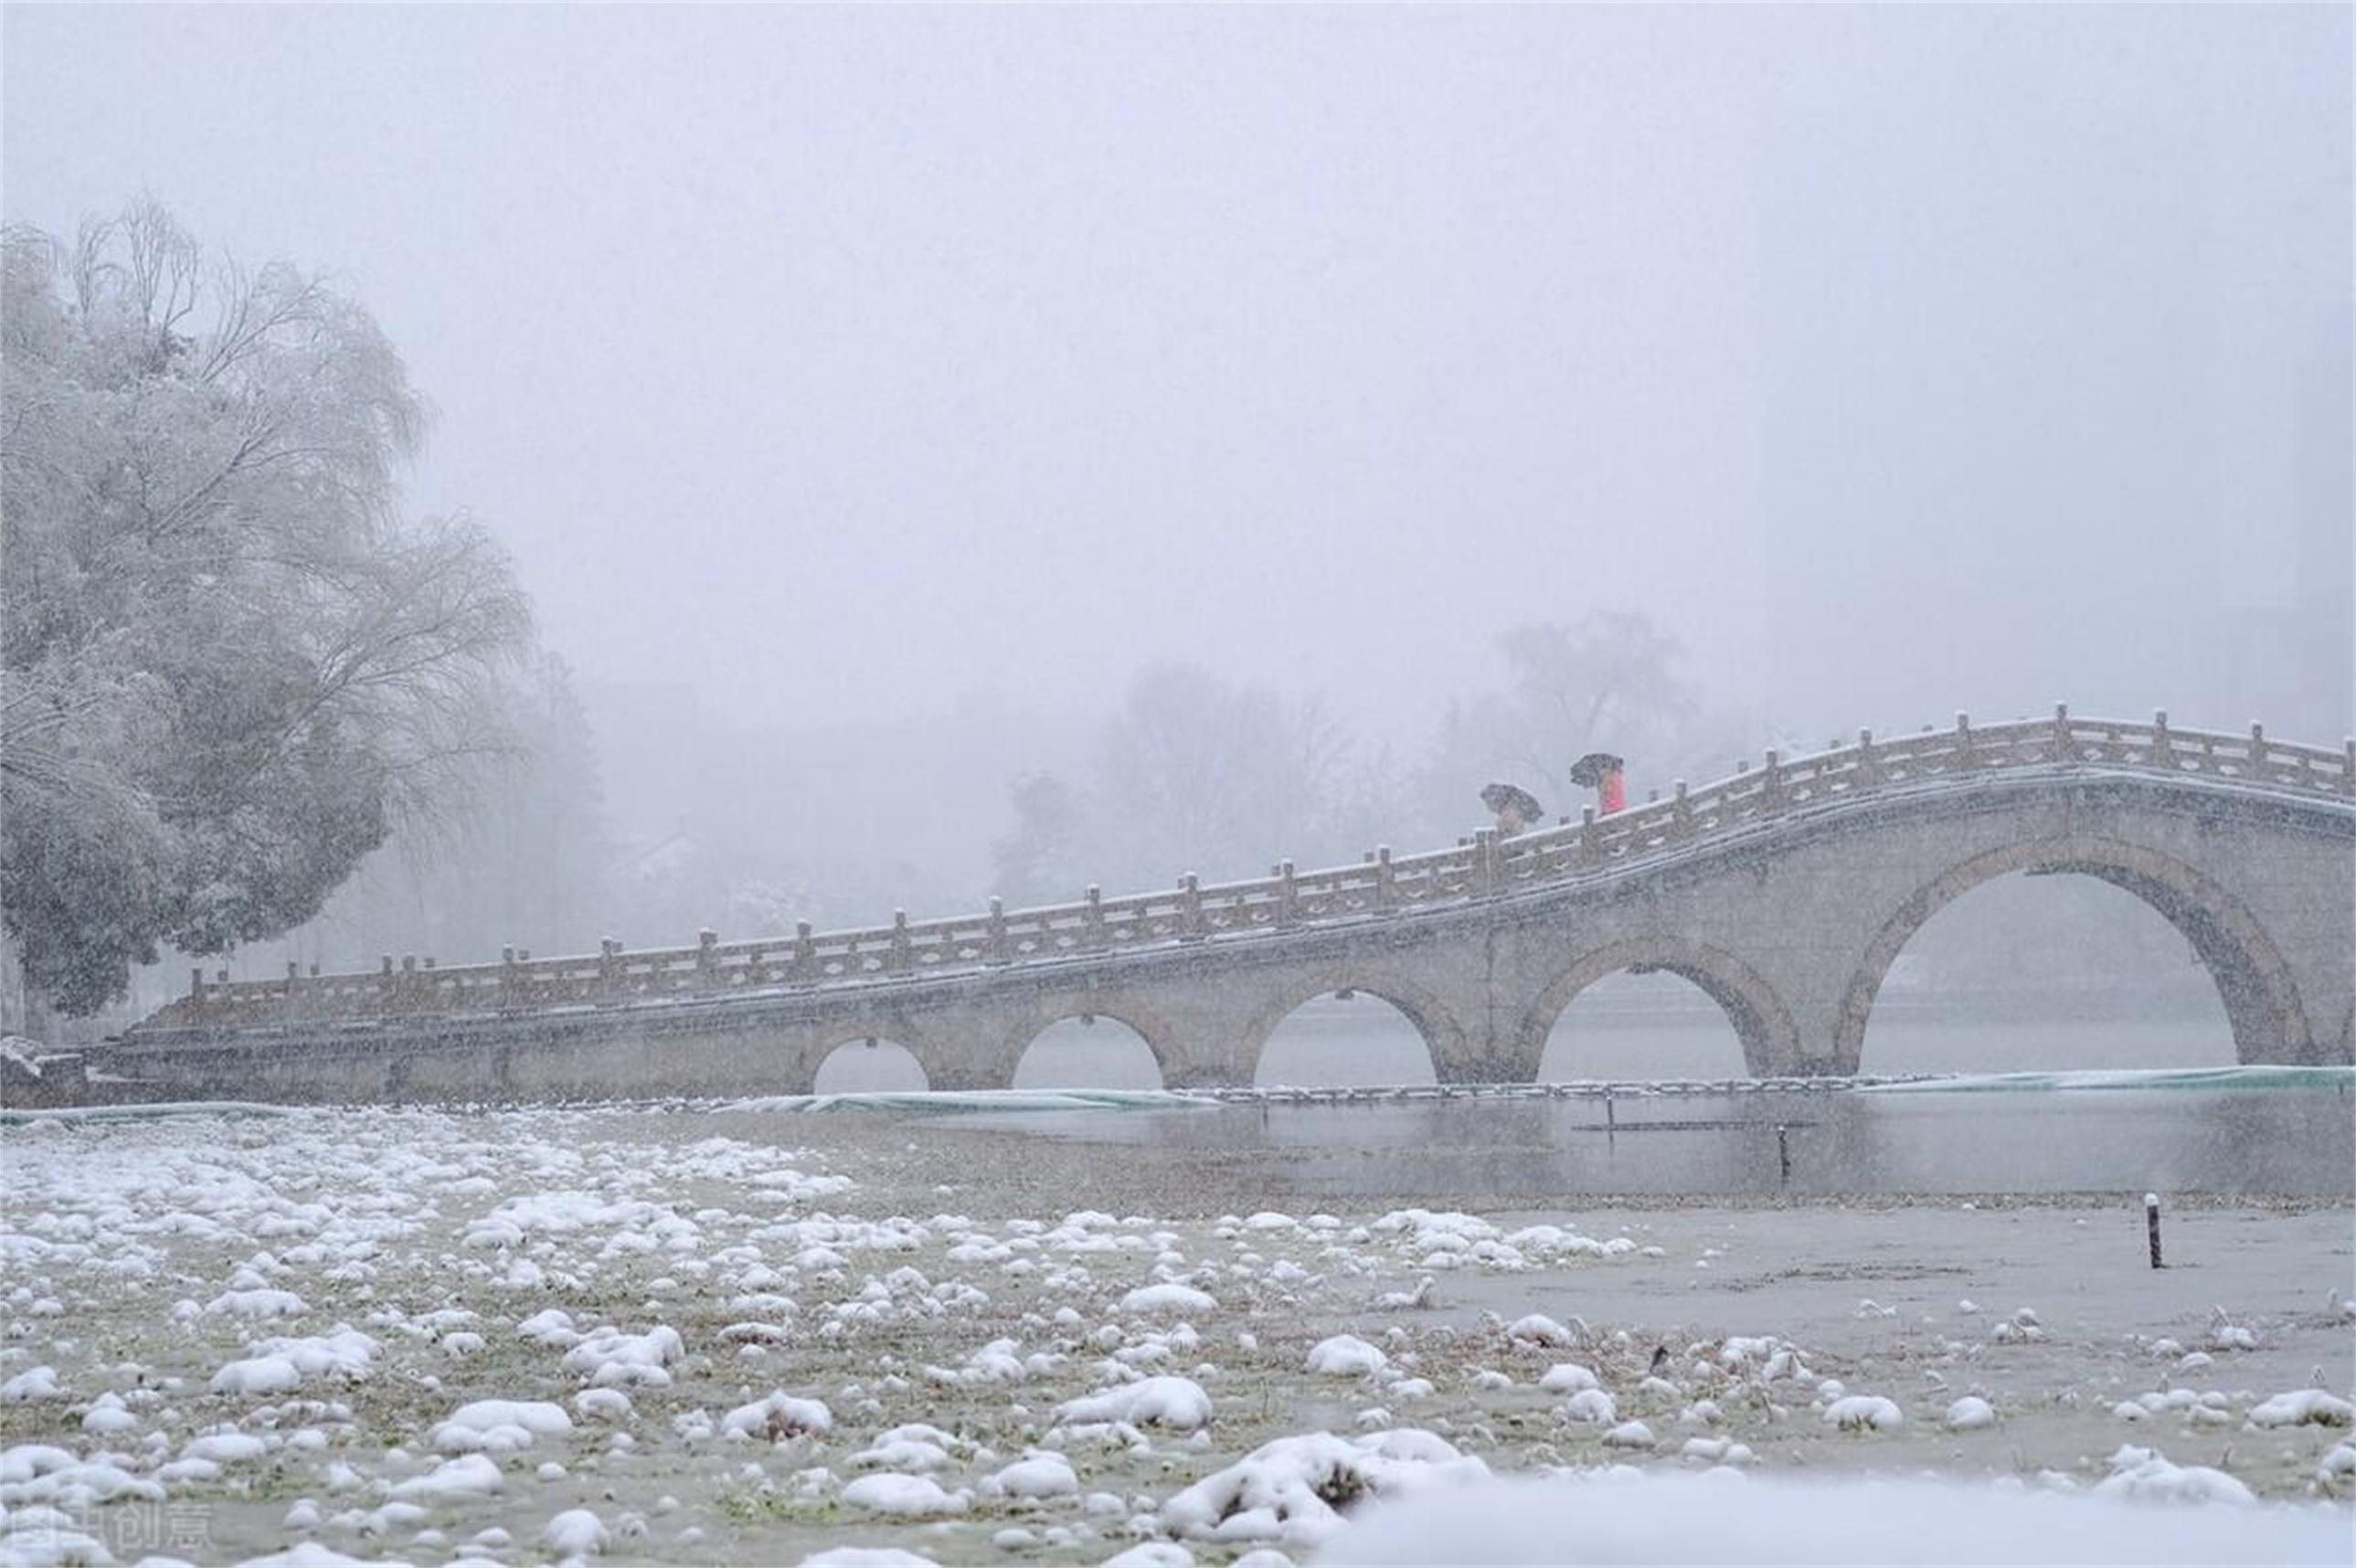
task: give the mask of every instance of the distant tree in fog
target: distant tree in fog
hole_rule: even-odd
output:
[[[1315,699],[1288,699],[1262,688],[1237,685],[1195,667],[1165,663],[1144,670],[1132,680],[1119,710],[1099,728],[1090,777],[1077,788],[1048,774],[1027,774],[1013,789],[1016,827],[995,847],[1000,893],[1015,903],[1067,901],[1091,881],[1114,891],[1170,885],[1183,871],[1216,879],[1264,874],[1269,862],[1287,856],[1312,865],[1341,857],[1355,827],[1351,746]]]
[[[512,744],[496,694],[529,635],[529,611],[498,549],[463,520],[406,525],[394,515],[396,473],[419,444],[425,416],[396,352],[360,306],[283,262],[251,271],[210,260],[160,207],[143,201],[65,244],[24,225],[7,228],[1,332],[8,368],[0,405],[0,582],[8,610],[0,635],[0,912],[32,984],[66,1012],[88,1013],[124,992],[130,968],[169,946],[201,955],[281,933],[316,913],[333,889],[401,823],[447,817],[477,758]]]
[[[1344,748],[1338,728],[1315,698],[1290,700],[1264,688],[1232,684],[1193,666],[1163,665],[1146,669],[1132,681],[1121,708],[1100,735],[1094,803],[1102,828],[1128,851],[1116,859],[1137,885],[1157,885],[1188,870],[1210,876],[1259,870],[1280,856],[1320,858]]]
[[[1683,654],[1677,640],[1640,612],[1597,611],[1571,623],[1528,624],[1505,633],[1497,642],[1508,678],[1505,690],[1451,705],[1414,786],[1412,814],[1428,832],[1482,820],[1474,793],[1491,778],[1503,778],[1534,791],[1551,815],[1574,815],[1587,795],[1569,781],[1569,765],[1589,751],[1608,750],[1628,759],[1632,786],[1686,775],[1697,783],[1724,775],[1755,728],[1735,715],[1710,709],[1680,668]]]
[[[1011,791],[1016,826],[992,846],[997,891],[1011,906],[1023,907],[1066,901],[1092,875],[1082,861],[1087,844],[1087,823],[1084,805],[1072,787],[1053,774],[1034,772],[1019,778]]]

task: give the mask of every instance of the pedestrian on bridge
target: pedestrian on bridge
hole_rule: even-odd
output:
[[[1622,757],[1604,752],[1592,752],[1580,758],[1571,767],[1569,775],[1573,784],[1596,790],[1598,796],[1598,816],[1607,816],[1624,809],[1626,802]]]
[[[1515,785],[1500,782],[1488,784],[1480,794],[1483,805],[1494,814],[1499,838],[1509,838],[1543,819],[1544,807],[1530,793]]]

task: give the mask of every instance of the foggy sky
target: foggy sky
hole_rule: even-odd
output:
[[[2351,728],[2351,16],[2345,8],[1081,10],[8,8],[5,23],[5,211],[59,231],[145,188],[207,241],[330,269],[376,313],[440,414],[412,491],[419,511],[469,508],[513,549],[550,642],[595,682],[693,685],[707,710],[780,727],[948,712],[983,690],[1055,711],[1102,709],[1140,663],[1171,656],[1332,699],[1357,723],[1419,738],[1448,693],[1496,684],[1495,632],[1610,604],[1643,608],[1686,639],[1697,684],[1799,731],[2078,707],[2332,741]]]

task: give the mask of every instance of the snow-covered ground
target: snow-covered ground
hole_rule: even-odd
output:
[[[1986,1527],[1946,1555],[2002,1557],[2008,1539],[2082,1560],[2147,1558],[2170,1541],[2202,1557],[2297,1561],[2351,1531],[2351,1240],[2346,1206],[2206,1208],[2170,1217],[2170,1270],[2142,1267],[2140,1194],[2115,1209],[1984,1205],[1451,1212],[1381,1204],[1318,1213],[1187,1149],[1128,1147],[1092,1181],[1088,1152],[916,1119],[623,1108],[463,1112],[351,1110],[25,1121],[1,1128],[0,1564],[123,1559],[540,1563],[599,1555],[679,1562],[909,1561],[1195,1562],[1401,1561],[1399,1541],[1446,1541],[1455,1560],[1525,1561],[1532,1541],[1608,1556],[1674,1517],[1672,1560],[1941,1560],[1935,1521]]]

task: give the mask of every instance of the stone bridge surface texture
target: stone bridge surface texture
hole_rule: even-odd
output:
[[[583,1093],[807,1093],[835,1047],[873,1038],[903,1044],[936,1089],[1006,1088],[1031,1040],[1059,1019],[1118,1019],[1143,1037],[1170,1087],[1248,1085],[1269,1036],[1303,1001],[1340,989],[1382,997],[1415,1023],[1442,1083],[1533,1082],[1553,1022],[1585,987],[1617,971],[1667,970],[1689,979],[1725,1009],[1754,1076],[1855,1074],[1878,987],[1913,933],[1956,896],[2009,872],[2087,874],[2122,887],[2171,921],[2214,977],[2243,1062],[2349,1062],[2356,1048],[2356,754],[2070,719],[1874,743],[1761,769],[1657,805],[1502,841],[1485,833],[1454,852],[1243,884],[1034,912],[772,943],[556,961],[270,982],[208,982],[125,1038],[113,1069],[201,1090],[254,1095],[544,1097]]]

